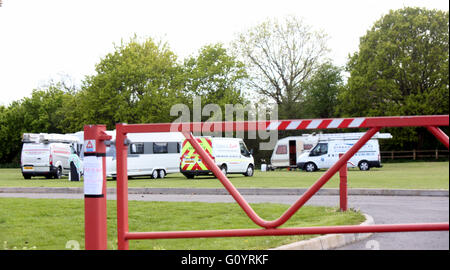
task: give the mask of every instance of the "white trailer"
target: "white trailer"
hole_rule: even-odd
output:
[[[293,136],[280,139],[276,144],[272,154],[269,169],[284,168],[290,167],[291,168],[298,168],[298,160],[300,155],[316,146],[319,141],[348,140],[357,140],[365,134],[364,132],[355,132],[351,133],[346,133],[312,134],[303,134],[300,136]],[[372,139],[388,139],[393,137],[390,133],[376,133]]]
[[[153,178],[163,178],[170,173],[176,173],[180,171],[181,144],[185,137],[179,132],[160,132],[156,133],[128,133],[127,137],[130,143],[128,146],[127,168],[128,176],[150,176]],[[107,177],[112,177],[114,180],[117,176],[116,159],[116,151],[115,144],[110,144],[106,149],[106,162],[107,166],[106,171]],[[112,136],[115,141],[115,131],[107,131],[106,133]]]

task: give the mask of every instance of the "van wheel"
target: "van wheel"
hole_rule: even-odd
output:
[[[55,179],[61,179],[62,175],[62,168],[59,166],[57,169],[57,170],[54,176]]]
[[[361,161],[358,165],[359,169],[362,171],[368,171],[370,168],[369,163],[366,161],[365,160]]]
[[[160,170],[159,173],[159,178],[163,179],[164,177],[165,179],[166,174],[165,170]]]
[[[244,176],[250,177],[253,176],[254,172],[254,170],[253,165],[250,164],[247,169],[245,173],[244,172]]]
[[[317,170],[317,166],[313,163],[311,162],[308,162],[306,165],[305,163],[304,170],[308,172],[313,172]]]
[[[226,177],[227,173],[227,167],[225,164],[220,167],[220,168],[222,172]]]
[[[187,173],[183,173],[184,176],[189,179],[194,179],[195,175],[193,174]]]
[[[159,174],[158,171],[159,170],[153,170],[152,175],[151,175],[153,179],[157,179]]]

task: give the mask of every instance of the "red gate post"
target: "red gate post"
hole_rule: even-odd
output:
[[[107,221],[106,198],[106,158],[105,160],[106,147],[103,141],[112,138],[106,134],[106,125],[86,125],[84,128],[84,145],[85,149],[83,162],[84,168],[84,191],[85,213],[85,250],[103,250],[107,249]]]
[[[340,179],[340,187],[339,185],[340,193],[340,210],[343,211],[347,211],[347,197],[348,193],[347,188],[347,177],[348,173],[347,164],[346,162],[340,169],[339,171]],[[339,155],[339,157],[340,159],[343,155],[341,152]]]
[[[118,250],[129,250],[129,242],[125,235],[129,232],[128,218],[128,182],[127,159],[127,155],[128,147],[126,143],[126,133],[123,132],[123,128],[125,124],[116,124],[116,140],[117,174],[117,222],[118,244]]]

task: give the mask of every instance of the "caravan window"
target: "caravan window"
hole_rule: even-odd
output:
[[[168,142],[168,153],[171,154],[180,153],[180,146],[178,142]]]
[[[130,153],[133,154],[143,154],[144,152],[144,143],[132,143],[130,146]]]
[[[168,144],[167,142],[163,143],[155,143],[157,142],[153,143],[153,153],[157,154],[164,153],[168,153]]]
[[[287,154],[287,145],[280,145],[277,147],[276,154],[278,155],[283,154]]]
[[[306,150],[310,150],[313,146],[313,144],[304,144],[303,149]]]

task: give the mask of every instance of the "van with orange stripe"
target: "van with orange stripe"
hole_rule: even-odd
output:
[[[197,137],[197,140],[202,147],[215,162],[217,166],[221,169],[224,174],[242,174],[246,176],[253,176],[254,172],[254,159],[252,155],[252,151],[248,150],[243,140],[239,138],[202,137]],[[199,175],[206,175],[211,174],[211,171],[202,160],[200,156],[187,140],[183,140],[182,146],[180,166],[180,170],[183,175],[188,178],[191,179]]]
[[[49,179],[50,178],[60,179],[64,175],[68,175],[70,171],[70,166],[71,166],[69,158],[72,157],[73,162],[82,163],[79,159],[80,150],[82,145],[80,139],[73,135],[66,134],[28,133],[24,133],[22,139],[23,144],[21,154],[21,168],[22,174],[25,179],[29,179],[34,176],[43,176]]]

